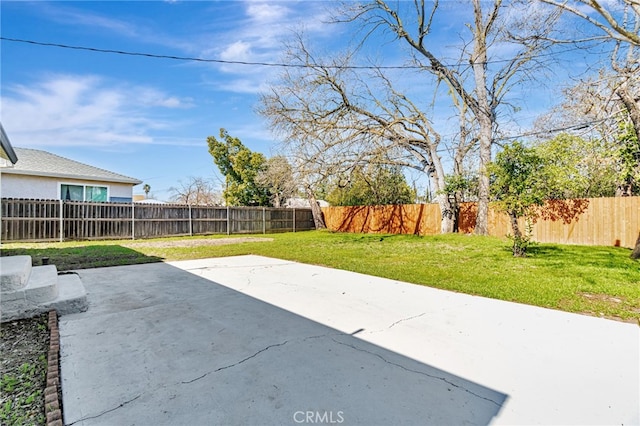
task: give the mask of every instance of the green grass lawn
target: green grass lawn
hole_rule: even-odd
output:
[[[27,254],[32,256],[36,265],[45,256],[61,270],[152,262],[162,260],[176,260],[254,254],[359,272],[454,291],[627,321],[640,321],[640,263],[629,258],[630,250],[621,248],[539,244],[530,249],[530,255],[525,258],[513,258],[509,241],[497,238],[463,235],[419,236],[332,233],[324,231],[305,232],[267,235],[272,241],[224,245],[208,245],[160,247],[137,246],[132,240],[114,241],[22,244],[3,244],[2,255]],[[182,238],[186,241],[205,238],[228,238],[225,236]],[[176,239],[144,240],[147,241],[176,241]]]

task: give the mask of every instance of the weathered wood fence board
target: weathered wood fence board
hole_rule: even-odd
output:
[[[260,233],[287,232],[315,229],[310,209],[283,209],[269,208],[198,206],[163,204],[99,203],[56,200],[2,199],[0,209],[1,218],[0,239],[4,241],[59,241],[72,240],[145,238],[171,236],[214,234]]]
[[[533,240],[540,242],[571,244],[634,247],[640,231],[640,197],[617,197],[613,198],[597,198],[549,202],[542,211],[542,215],[533,226]],[[323,209],[327,225],[330,230],[349,232],[394,233],[425,235],[435,235],[440,233],[440,210],[437,204],[420,205],[329,207]],[[507,215],[492,208],[489,212],[489,234],[496,236],[504,236],[512,233]],[[475,203],[462,203],[458,218],[459,232],[470,233],[474,232],[477,208]]]
[[[90,203],[48,200],[2,199],[0,211],[1,217],[0,237],[2,241],[53,241],[97,239],[145,238],[167,236],[215,234],[266,233],[314,229],[311,209],[285,209],[103,203]],[[540,219],[533,225],[533,237],[535,241],[573,244],[633,247],[640,231],[640,196],[578,200],[577,214],[569,220],[561,214]],[[440,210],[436,204],[417,205],[332,207],[323,209],[328,228],[332,230],[351,232],[394,233],[432,235],[440,233]],[[508,216],[491,208],[489,218],[490,235],[503,236],[511,233]],[[476,208],[475,203],[463,203],[459,216],[459,232],[470,233],[474,231]]]

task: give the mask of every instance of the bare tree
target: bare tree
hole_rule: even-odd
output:
[[[540,0],[546,3],[555,6],[580,18],[588,22],[602,32],[604,39],[610,39],[620,42],[629,43],[640,47],[640,41],[639,24],[637,18],[640,14],[640,1],[636,0],[617,0],[614,2],[594,0],[575,0],[574,2],[550,0]],[[613,10],[612,7],[617,7],[618,10]]]
[[[439,6],[438,0],[429,8],[424,0],[394,3],[378,0],[362,5],[347,4],[336,16],[335,22],[358,23],[365,32],[358,45],[363,46],[374,32],[391,31],[402,45],[409,47],[410,66],[416,67],[423,83],[437,88],[439,83],[445,84],[462,114],[468,114],[473,120],[473,126],[464,128],[473,132],[460,135],[458,163],[471,148],[469,141],[478,146],[479,168],[477,234],[486,234],[488,230],[489,177],[485,169],[491,160],[491,149],[497,134],[499,109],[508,106],[505,97],[513,85],[532,77],[528,73],[536,55],[551,44],[545,37],[553,28],[559,14],[556,10],[527,12],[526,19],[517,19],[517,13],[504,13],[502,0],[494,0],[486,12],[483,8],[488,2],[472,1],[472,24],[465,25],[461,19],[460,44],[453,49],[458,51],[457,59],[439,58],[429,42],[435,15]],[[434,128],[423,102],[413,100],[396,86],[390,73],[382,67],[373,70],[373,76],[385,90],[386,97],[379,96],[350,67],[352,53],[342,59],[322,64],[314,60],[303,42],[294,56],[300,66],[307,66],[311,71],[302,71],[295,77],[287,70],[280,86],[264,96],[262,112],[289,142],[308,141],[307,145],[316,147],[315,158],[330,151],[348,153],[342,157],[343,165],[376,159],[420,168],[429,175],[437,194],[444,188],[444,172],[438,150],[441,138]],[[452,231],[453,213],[450,197],[439,197],[443,213],[442,231]],[[513,51],[508,57],[491,57],[491,51]],[[516,8],[516,1],[508,4]],[[463,34],[463,27],[470,31]]]
[[[549,0],[542,0],[543,2],[554,6],[563,11],[567,12],[581,21],[589,23],[597,32],[581,38],[577,34],[569,39],[554,39],[554,43],[579,43],[583,44],[595,41],[612,45],[609,67],[611,72],[601,69],[599,79],[595,81],[599,87],[595,87],[593,80],[587,82],[597,90],[605,86],[609,93],[603,95],[601,89],[598,95],[609,97],[598,101],[602,107],[610,112],[614,109],[623,112],[625,119],[629,120],[633,126],[637,137],[640,139],[640,92],[639,88],[640,76],[640,0],[616,0],[612,2],[602,2],[598,0],[576,0],[571,3],[563,1]]]
[[[346,176],[357,167],[364,164],[390,164],[415,168],[428,174],[436,191],[442,214],[441,232],[452,232],[455,219],[451,201],[444,193],[444,168],[437,150],[441,137],[433,128],[425,113],[404,93],[394,88],[393,83],[380,69],[372,67],[366,78],[368,82],[350,66],[351,56],[347,55],[322,63],[316,60],[299,37],[298,44],[289,47],[288,58],[289,63],[304,64],[304,67],[285,70],[278,85],[272,86],[271,91],[262,96],[259,112],[269,120],[272,126],[286,142],[285,148],[290,156],[310,198],[314,197],[314,189],[331,177]],[[371,86],[375,82],[375,91]]]
[[[215,189],[215,186],[209,181],[202,177],[189,177],[187,182],[179,181],[179,186],[168,188],[173,194],[172,201],[183,204],[198,205],[207,205],[218,206],[223,205],[223,199],[221,193]]]
[[[266,160],[266,168],[258,173],[256,180],[257,183],[265,187],[269,188],[272,205],[277,208],[283,206],[287,199],[292,198],[296,193],[298,188],[294,178],[292,167],[285,156],[274,156]]]
[[[634,128],[637,139],[640,141],[640,46],[632,44],[628,45],[627,49],[628,51],[623,60],[619,60],[617,53],[621,46],[618,42],[611,61],[611,68],[618,75],[613,86],[613,91],[622,105],[628,119]],[[637,27],[640,27],[640,10],[639,13],[635,18],[637,22]]]

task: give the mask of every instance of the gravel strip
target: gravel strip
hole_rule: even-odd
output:
[[[127,243],[122,245],[131,248],[140,247],[155,247],[159,248],[180,247],[212,246],[256,242],[268,242],[273,241],[273,238],[247,237],[232,238],[201,239],[197,239],[168,241],[147,241]]]

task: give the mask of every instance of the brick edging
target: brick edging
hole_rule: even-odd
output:
[[[48,363],[46,379],[46,387],[44,392],[46,421],[46,426],[63,426],[62,413],[62,407],[59,394],[60,384],[60,367],[59,363],[60,341],[57,312],[54,310],[49,311],[48,326],[50,333],[50,342],[48,354]]]

